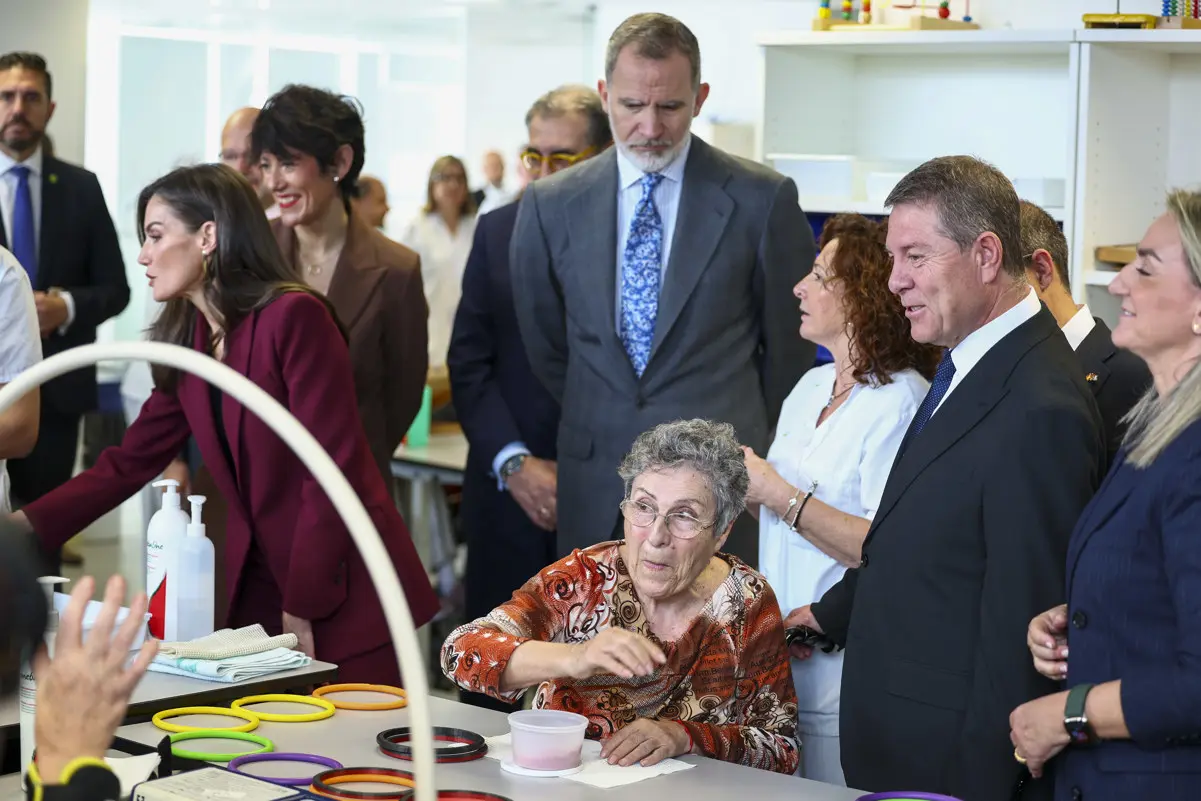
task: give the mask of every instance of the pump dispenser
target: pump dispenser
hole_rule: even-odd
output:
[[[19,717],[21,760],[21,770],[26,772],[32,761],[35,749],[35,722],[37,687],[32,666],[33,655],[31,654],[22,667],[19,688]],[[57,585],[69,583],[69,579],[55,576],[45,576],[38,579],[46,596],[47,624],[45,643],[49,655],[53,656],[55,639],[59,625],[59,616],[54,603],[54,595]]]
[[[186,529],[186,535],[177,545],[172,568],[171,580],[167,587],[168,601],[167,608],[175,612],[175,620],[168,616],[168,631],[173,630],[172,641],[189,641],[212,634],[214,630],[215,582],[215,557],[214,546],[205,536],[206,529],[201,519],[202,506],[207,499],[203,496],[193,495],[188,498],[191,504],[192,518]]]
[[[149,635],[159,640],[170,639],[166,621],[174,615],[168,613],[167,597],[168,577],[174,556],[173,549],[186,535],[188,516],[181,508],[181,499],[178,491],[180,484],[174,478],[153,482],[152,487],[167,487],[162,497],[162,508],[152,516],[148,527],[146,546],[146,584],[149,601]]]

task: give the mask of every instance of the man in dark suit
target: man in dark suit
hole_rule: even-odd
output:
[[[45,154],[42,147],[46,127],[54,111],[51,76],[41,55],[17,52],[0,56],[0,209],[3,213],[0,243],[14,252],[29,274],[34,291],[44,356],[95,341],[97,325],[123,311],[129,300],[129,290],[116,232],[95,174]],[[9,463],[14,504],[29,504],[70,479],[75,464],[80,417],[97,406],[97,385],[94,369],[74,371],[43,385],[39,441],[29,456]]]
[[[466,615],[470,620],[487,614],[535,574],[555,560],[556,496],[556,439],[560,406],[534,375],[521,339],[511,288],[509,250],[517,215],[517,203],[511,203],[481,217],[476,227],[474,243],[464,272],[462,295],[456,316],[447,359],[455,408],[469,443],[468,465],[464,475],[463,524],[467,542]],[[546,93],[533,104],[526,117],[529,144],[522,156],[523,164],[536,180],[604,151],[611,142],[610,124],[597,93],[584,86],[563,86]],[[463,701],[509,712],[513,707],[480,694],[461,692]]]
[[[1071,296],[1068,263],[1069,252],[1066,238],[1058,225],[1046,211],[1024,199],[1021,203],[1022,252],[1027,277],[1039,298],[1054,316],[1078,359],[1098,404],[1104,425],[1109,463],[1113,462],[1121,445],[1125,430],[1122,419],[1152,383],[1145,362],[1132,354],[1113,345],[1109,327],[1099,318],[1094,318],[1088,306],[1076,304]]]
[[[1067,542],[1077,517],[1101,481],[1106,454],[1096,403],[1057,324],[1027,284],[1021,263],[1019,201],[1009,181],[991,166],[966,156],[931,160],[906,176],[891,193],[887,246],[895,262],[889,285],[904,305],[914,340],[947,348],[931,387],[903,441],[863,548],[862,562],[818,602],[790,614],[787,625],[808,624],[846,647],[840,713],[842,761],[848,785],[870,791],[905,789],[947,794],[971,801],[1009,801],[1025,770],[1015,759],[1009,736],[1009,714],[1016,705],[1056,689],[1034,670],[1025,642],[1029,619],[1063,600]],[[1031,794],[1050,797],[1050,783],[1036,782]]]
[[[690,125],[708,95],[709,86],[700,82],[700,55],[696,37],[679,20],[660,14],[638,14],[623,22],[609,39],[602,95],[618,146],[568,171],[530,185],[521,202],[511,253],[518,321],[535,372],[563,407],[559,433],[559,553],[611,539],[619,529],[623,489],[616,466],[639,434],[663,422],[683,418],[704,418],[733,423],[742,443],[764,452],[784,399],[814,360],[814,347],[798,337],[799,311],[791,289],[811,269],[816,247],[792,181],[767,168],[725,154],[690,134]],[[757,562],[757,524],[747,515],[736,525],[726,548],[753,565]]]

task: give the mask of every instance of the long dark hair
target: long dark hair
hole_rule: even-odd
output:
[[[336,322],[338,318],[323,295],[297,281],[295,272],[284,260],[254,189],[240,173],[222,164],[207,164],[178,168],[142,189],[137,203],[137,228],[140,244],[145,242],[145,213],[152,198],[159,198],[192,233],[208,222],[215,222],[217,245],[206,262],[202,278],[204,298],[221,327],[222,333],[213,335],[210,345],[212,349],[250,314],[287,292],[305,292],[323,300]],[[198,311],[190,301],[181,297],[168,300],[148,331],[151,340],[192,348]],[[152,370],[156,387],[173,393],[178,381],[178,369],[156,365]]]

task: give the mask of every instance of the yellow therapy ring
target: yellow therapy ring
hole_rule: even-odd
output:
[[[353,683],[329,685],[319,688],[312,693],[313,697],[322,698],[327,694],[356,691],[370,692],[397,696],[395,700],[377,703],[364,703],[329,699],[336,709],[364,711],[381,711],[397,709],[405,707],[407,703],[407,696],[403,689],[384,685]]]
[[[248,732],[257,728],[262,717],[250,711],[246,710],[217,707],[200,706],[196,707],[186,707],[161,711],[153,715],[152,722],[157,728],[168,732],[177,733],[207,730],[213,730],[213,726],[191,726],[166,722],[168,718],[189,715],[209,715],[238,718],[247,722],[234,727],[227,727],[222,731],[235,732]]]
[[[231,704],[232,708],[252,714],[264,721],[273,722],[288,722],[295,723],[316,721],[328,718],[335,714],[335,705],[329,701],[322,698],[289,694],[268,694],[248,697],[235,701]],[[268,702],[280,702],[304,704],[319,707],[319,711],[310,713],[290,714],[257,712],[242,709],[243,706]]]

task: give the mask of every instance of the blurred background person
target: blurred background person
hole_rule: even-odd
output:
[[[1010,716],[1015,758],[1038,777],[1053,759],[1056,801],[1126,801],[1130,799],[1190,801],[1199,795],[1201,688],[1197,666],[1201,656],[1201,381],[1201,193],[1175,191],[1167,198],[1168,211],[1153,222],[1137,247],[1138,258],[1119,272],[1108,289],[1120,301],[1121,315],[1112,335],[1114,346],[1127,349],[1146,363],[1154,383],[1133,409],[1119,458],[1077,523],[1068,548],[1067,602],[1033,619],[1027,632],[1036,670],[1069,688],[1022,704]]]
[[[364,220],[371,227],[383,229],[386,217],[390,210],[386,188],[381,180],[373,176],[361,175],[358,180],[357,190],[351,201],[352,210]]]
[[[812,271],[792,290],[800,302],[802,338],[828,349],[835,361],[812,369],[802,377],[783,404],[776,434],[765,461],[745,447],[750,483],[746,504],[760,522],[760,569],[774,589],[785,614],[816,601],[861,559],[861,549],[901,442],[926,393],[941,355],[939,349],[913,341],[901,302],[887,289],[892,263],[885,246],[887,223],[877,223],[856,214],[831,217],[823,228],[819,254]],[[803,777],[844,786],[838,738],[842,651],[792,660],[792,676],[797,691]],[[785,627],[802,623],[785,619]]]
[[[519,206],[514,202],[480,218],[466,268],[448,356],[448,366],[455,411],[469,445],[461,511],[466,542],[465,612],[468,619],[480,618],[505,601],[534,574],[555,560],[558,404],[532,372],[518,328],[510,281],[509,249]],[[520,159],[536,177],[549,175],[599,153],[612,143],[609,122],[597,91],[585,86],[569,85],[554,89],[537,99],[525,116],[529,142]],[[512,703],[463,689],[460,699],[476,705],[512,711]]]
[[[505,164],[503,156],[497,151],[491,150],[485,154],[482,166],[486,182],[484,186],[472,193],[472,198],[476,205],[480,216],[513,201],[516,194],[505,185]]]
[[[259,166],[259,161],[254,155],[251,138],[254,124],[261,110],[253,107],[245,107],[234,111],[227,120],[222,130],[221,139],[220,161],[234,169],[247,178],[255,189],[269,220],[279,217],[280,210],[269,187],[265,185]]]
[[[418,215],[407,225],[400,240],[420,255],[422,281],[429,310],[428,325],[428,355],[430,369],[444,371],[455,314],[460,300],[462,276],[471,249],[477,216],[475,203],[468,189],[467,173],[461,160],[450,154],[436,160],[431,169],[427,186],[427,201]]]
[[[117,234],[98,179],[94,173],[45,154],[43,145],[46,128],[55,110],[52,79],[45,60],[38,54],[18,52],[0,56],[0,223],[0,245],[10,249],[30,277],[44,354],[48,357],[77,346],[95,342],[98,326],[126,309],[130,293]],[[69,372],[41,386],[40,432],[29,456],[8,463],[14,506],[31,503],[70,479],[76,466],[82,416],[98,408],[99,398],[95,367]],[[48,573],[57,574],[59,560],[75,565],[83,560],[70,548],[46,555]]]
[[[351,202],[365,157],[364,130],[360,112],[351,99],[309,86],[289,85],[268,100],[253,127],[253,148],[267,182],[281,208],[281,217],[271,225],[281,251],[300,279],[327,297],[348,333],[358,406],[373,457],[388,487],[392,485],[391,458],[419,410],[427,372],[426,308],[419,257],[412,250],[391,240],[355,212]]]

